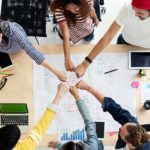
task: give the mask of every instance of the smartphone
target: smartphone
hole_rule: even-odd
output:
[[[0,52],[0,71],[3,71],[8,69],[14,66],[13,65],[13,64],[11,60],[9,55],[4,53]]]

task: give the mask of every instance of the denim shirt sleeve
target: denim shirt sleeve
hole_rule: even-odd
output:
[[[13,40],[20,45],[21,48],[25,50],[28,55],[34,60],[35,60],[37,64],[41,64],[45,59],[43,55],[43,54],[36,50],[28,39],[26,33],[25,33],[23,28],[18,24],[13,22],[13,23],[8,22],[8,23],[10,27],[9,33],[6,34],[9,34],[9,39],[12,39]]]
[[[92,119],[88,110],[88,109],[83,100],[79,100],[77,101],[76,102],[77,106],[83,119],[85,124],[85,128],[87,136],[87,140],[86,144],[91,148],[93,149],[91,150],[98,150],[98,144],[97,139],[96,128],[95,124]]]
[[[136,118],[130,114],[130,112],[124,109],[111,98],[107,97],[106,98],[105,96],[104,101],[102,104],[103,111],[105,112],[107,111],[112,115],[113,119],[120,123],[122,125],[123,125],[128,122],[138,123]]]

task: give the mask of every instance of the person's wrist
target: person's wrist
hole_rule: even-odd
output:
[[[84,67],[86,68],[91,64],[85,60],[83,62]]]
[[[78,95],[74,95],[74,97],[76,100],[80,100],[80,96]]]
[[[87,87],[87,91],[90,92],[92,92],[92,88],[89,84]]]
[[[87,56],[86,55],[85,60],[88,64],[91,64],[92,63],[92,59]]]

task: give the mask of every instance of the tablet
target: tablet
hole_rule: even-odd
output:
[[[1,53],[0,51],[0,71],[2,71],[10,68],[13,67],[13,64],[11,60],[9,55],[4,53]]]
[[[141,51],[130,51],[129,54],[129,69],[150,69],[150,50],[145,51],[139,50]]]

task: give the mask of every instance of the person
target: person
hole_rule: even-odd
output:
[[[74,45],[76,43],[80,40],[83,39],[86,41],[90,41],[93,39],[94,35],[94,23],[97,27],[99,23],[99,21],[96,15],[95,10],[93,6],[93,0],[54,0],[50,7],[51,7],[51,10],[54,14],[54,16],[57,22],[59,27],[58,32],[59,36],[63,39],[63,45],[65,61],[65,66],[66,70],[73,71],[75,67],[75,66],[71,60],[70,55],[70,39]]]
[[[108,30],[105,34],[99,41],[86,58],[83,62],[76,67],[76,73],[78,77],[81,77],[85,72],[89,65],[100,52],[109,44],[121,27],[122,27],[122,34],[118,37],[117,44],[125,44],[137,46],[145,48],[150,48],[150,36],[149,38],[150,32],[149,28],[150,24],[150,1],[148,0],[132,0],[132,3],[130,4],[124,4],[124,5],[118,14],[117,18],[116,19],[112,24]]]
[[[48,143],[48,147],[56,148],[60,150],[103,150],[103,145],[101,141],[98,141],[96,131],[96,126],[91,117],[87,107],[83,100],[80,97],[79,92],[76,86],[72,86],[71,88],[70,86],[70,92],[74,97],[75,98],[78,109],[84,121],[85,127],[87,138],[87,140],[85,141],[81,141],[76,143],[72,141],[66,142],[68,143],[63,144],[59,142],[54,142],[52,141]]]
[[[19,128],[15,125],[8,125],[1,128],[0,129],[0,149],[3,150],[35,150],[36,147],[42,139],[44,135],[49,127],[58,110],[58,106],[63,95],[68,91],[68,87],[64,84],[62,83],[58,85],[58,89],[55,97],[52,103],[48,106],[43,115],[39,121],[35,126],[33,129],[25,139],[21,140],[19,140],[20,136],[20,132]]]
[[[24,30],[18,23],[14,22],[0,20],[0,52],[7,53],[7,54],[11,54],[16,53],[22,50],[26,50],[25,51],[36,63],[45,67],[49,70],[53,72],[61,81],[66,81],[66,77],[64,73],[62,72],[61,72],[49,63],[41,53],[35,49],[31,43],[30,43]]]
[[[104,97],[106,96],[102,93],[98,91],[91,86],[86,83],[85,81],[81,80],[82,81],[78,82],[77,87],[80,89],[85,90],[92,94],[102,105],[102,108],[104,112],[108,112],[112,115],[113,119],[122,125],[122,126],[119,131],[118,138],[115,148],[118,149],[124,148],[127,144],[127,147],[131,150],[149,150],[150,148],[150,136],[142,126],[140,126],[136,118],[130,114],[130,112],[124,109],[111,98],[109,97]]]

